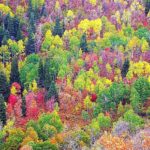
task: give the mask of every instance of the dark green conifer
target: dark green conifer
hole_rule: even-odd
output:
[[[38,70],[38,77],[39,75],[38,86],[40,87],[44,87],[44,83],[45,77],[44,72],[44,68],[43,63],[41,58],[40,60]]]
[[[20,83],[20,76],[18,66],[18,58],[15,56],[12,61],[11,66],[10,80],[10,85],[15,82]]]
[[[25,50],[26,55],[31,55],[29,54],[35,53],[35,40],[34,35],[32,31],[29,31],[29,35],[28,39]]]
[[[128,72],[130,65],[130,63],[128,59],[125,59],[125,61],[122,68],[121,72],[122,78],[125,78]]]
[[[9,91],[9,86],[5,75],[1,70],[0,72],[0,94],[2,94],[6,102],[8,98],[10,92]]]
[[[58,36],[62,37],[62,32],[63,34],[62,28],[60,24],[60,20],[57,16],[54,28],[53,33],[54,36],[58,35]]]
[[[4,126],[6,123],[6,108],[3,95],[1,93],[0,96],[0,122],[1,120]]]
[[[81,48],[83,52],[88,52],[87,42],[86,33],[84,33],[81,38],[80,44],[80,48]]]

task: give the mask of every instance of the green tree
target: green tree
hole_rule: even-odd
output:
[[[8,30],[6,30],[4,31],[4,35],[3,39],[2,44],[5,45],[7,44],[8,39],[10,39],[10,35]]]
[[[38,77],[39,75],[38,83],[39,87],[43,87],[44,85],[45,76],[44,73],[44,68],[43,63],[41,58],[39,63],[38,70]]]
[[[46,100],[48,100],[53,97],[55,98],[56,102],[60,102],[58,100],[58,94],[56,86],[54,81],[52,81],[49,87],[49,89],[46,96]]]
[[[20,83],[20,76],[18,66],[18,58],[15,56],[12,61],[11,66],[10,80],[10,85],[14,82]]]
[[[145,15],[147,16],[149,12],[150,8],[150,0],[145,0]]]
[[[40,14],[40,16],[47,16],[48,15],[47,12],[45,5],[46,4],[43,4]]]
[[[15,28],[14,23],[14,19],[11,17],[9,17],[8,24],[8,30],[11,37],[15,37],[16,32],[15,34],[15,30],[14,26]]]
[[[88,52],[87,42],[86,33],[84,33],[81,38],[80,43],[80,48],[81,48],[83,52]]]
[[[26,55],[31,55],[29,54],[35,53],[35,42],[34,35],[32,31],[29,31],[29,37],[27,42],[25,51]]]
[[[125,78],[128,72],[130,65],[128,58],[127,60],[126,58],[121,71],[122,78]]]
[[[4,31],[2,27],[0,25],[0,45],[1,47],[4,35]]]
[[[141,101],[139,93],[138,93],[134,87],[131,88],[130,100],[132,107],[137,114],[140,110],[141,102]]]
[[[138,80],[137,79],[133,85],[136,90],[138,93],[140,97],[142,105],[144,103],[150,95],[150,84],[146,78],[142,77],[141,76]]]
[[[4,126],[6,123],[6,107],[4,102],[4,98],[2,94],[0,94],[0,119],[2,122]]]
[[[49,88],[51,83],[50,70],[49,68],[50,64],[50,60],[51,59],[47,58],[44,65],[44,80],[45,78],[44,82],[44,86],[47,90],[47,92]]]
[[[57,16],[54,28],[53,33],[54,36],[58,35],[58,36],[62,37],[63,33],[63,30],[60,23],[60,20]]]
[[[9,86],[5,75],[1,70],[0,72],[0,94],[2,94],[3,95],[5,100],[7,100],[9,95]]]
[[[21,39],[22,39],[21,25],[20,21],[16,15],[14,18],[14,26],[15,38],[17,41]]]

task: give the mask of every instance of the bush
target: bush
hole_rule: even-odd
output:
[[[63,125],[59,116],[57,112],[55,111],[49,114],[45,114],[41,115],[38,121],[38,122],[40,126],[40,127],[44,127],[45,124],[51,125],[55,127],[59,133],[60,132],[61,132],[63,128]]]
[[[100,128],[104,128],[103,129],[111,127],[111,118],[108,116],[104,116],[104,114],[102,113],[100,113],[97,118]]]
[[[129,123],[131,131],[133,131],[144,126],[144,121],[141,117],[134,113],[135,112],[131,109],[132,110],[128,110],[125,114],[124,113],[123,120]]]
[[[15,150],[19,148],[22,142],[25,135],[23,131],[21,130],[23,129],[17,128],[15,129],[11,129],[9,132],[9,136],[3,146],[3,149],[1,150]]]
[[[30,143],[30,145],[31,145],[33,150],[58,150],[58,147],[56,145],[52,144],[48,141],[44,141],[46,142],[36,143]]]
[[[113,124],[113,130],[112,131],[114,135],[120,136],[124,134],[124,133],[127,134],[128,134],[130,130],[129,123],[121,120],[118,121]]]
[[[88,120],[89,120],[89,115],[87,111],[83,110],[82,113],[82,117],[85,121]]]
[[[81,142],[81,141],[88,145],[90,144],[90,136],[85,132],[86,131],[80,130],[74,133],[76,134],[74,136],[78,138],[79,141],[77,142]]]
[[[47,140],[49,138],[53,136],[57,133],[61,132],[63,128],[63,125],[58,114],[56,113],[58,112],[54,112],[49,114],[44,114],[40,116],[39,120],[37,122],[32,120],[28,122],[27,127],[33,127],[34,129],[38,134],[39,138],[43,140]]]
[[[150,107],[148,107],[148,110],[147,108],[146,113],[149,119],[150,119]]]

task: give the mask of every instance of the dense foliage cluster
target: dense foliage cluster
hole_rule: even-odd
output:
[[[70,149],[74,150],[87,149],[128,150],[132,149],[141,150],[148,150],[150,146],[149,124],[150,114],[150,10],[150,0],[130,0],[126,1],[120,0],[19,0],[0,0],[0,150],[50,150],[66,150]]]

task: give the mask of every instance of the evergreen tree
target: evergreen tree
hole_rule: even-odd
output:
[[[44,82],[44,86],[47,91],[48,91],[49,87],[51,83],[50,71],[49,68],[50,62],[49,58],[47,58],[44,66],[44,80],[45,78]]]
[[[130,65],[130,63],[128,59],[125,59],[125,61],[122,68],[121,72],[122,78],[125,78],[128,72]]]
[[[0,96],[0,119],[2,122],[4,126],[6,123],[6,108],[3,95],[1,93]]]
[[[28,41],[27,42],[25,51],[26,55],[31,55],[29,54],[35,53],[35,42],[34,35],[32,31],[30,32],[29,30],[29,34]]]
[[[11,66],[10,80],[10,85],[14,82],[20,83],[20,78],[18,66],[18,58],[15,56],[12,61]]]
[[[65,24],[63,20],[62,29],[62,35],[63,35],[66,29],[65,28]]]
[[[36,30],[35,25],[36,21],[35,16],[33,12],[31,12],[29,20],[29,26],[30,30],[32,30],[28,32],[30,33],[32,31],[34,34]]]
[[[45,6],[45,4],[43,4],[40,14],[41,18],[43,16],[47,16],[47,12]]]
[[[30,19],[31,16],[32,11],[33,13],[33,9],[31,0],[29,0],[28,5],[28,16]]]
[[[58,36],[62,37],[62,32],[63,34],[62,28],[60,24],[60,20],[57,16],[56,21],[54,28],[53,33],[54,36],[58,35]]]
[[[38,70],[39,79],[38,82],[39,87],[43,87],[44,85],[45,76],[44,75],[44,68],[43,63],[41,58],[40,60]]]
[[[16,33],[15,32],[14,23],[14,19],[11,17],[9,17],[8,23],[8,27],[9,35],[14,38]]]
[[[9,95],[9,86],[5,75],[1,70],[0,73],[0,94],[2,94],[5,100],[7,100]]]
[[[22,39],[21,25],[19,20],[17,16],[15,16],[14,19],[14,26],[15,38],[17,41],[21,39]]]
[[[140,96],[136,89],[133,87],[131,89],[130,100],[132,107],[136,113],[139,113],[140,109],[141,105],[142,107]]]
[[[2,27],[0,25],[0,45],[1,47],[4,35],[4,31]]]
[[[80,44],[80,48],[81,48],[83,52],[88,52],[87,41],[86,37],[86,33],[84,33],[81,38]]]
[[[149,12],[150,8],[150,0],[146,0],[145,3],[145,15],[147,16]]]
[[[19,20],[17,16],[15,16],[13,20],[14,30],[14,37],[17,37],[17,33],[19,30],[20,24]]]
[[[3,22],[4,30],[8,30],[8,27],[10,15],[9,14],[5,16]]]
[[[58,100],[58,94],[56,86],[54,81],[52,81],[49,87],[49,89],[46,96],[46,100],[48,100],[53,97],[55,98],[56,102],[60,102]]]
[[[5,30],[3,39],[2,43],[3,45],[7,44],[7,42],[10,37],[9,31],[7,30]]]
[[[22,114],[25,118],[26,114],[26,100],[24,96],[22,98]]]

